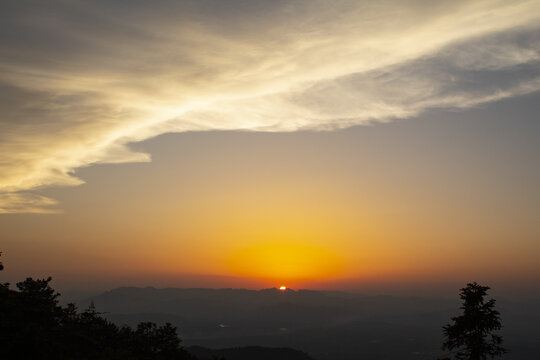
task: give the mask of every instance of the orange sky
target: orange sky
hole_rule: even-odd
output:
[[[5,274],[16,280],[28,275],[52,275],[68,287],[104,287],[124,284],[166,286],[270,287],[284,284],[294,288],[387,289],[408,285],[457,284],[475,279],[507,284],[537,280],[538,231],[536,213],[538,190],[534,183],[520,182],[527,190],[528,197],[523,196],[523,188],[512,187],[517,175],[510,175],[500,157],[521,161],[519,176],[537,176],[529,151],[531,133],[524,130],[533,123],[525,122],[521,145],[511,142],[500,144],[501,130],[510,126],[503,115],[493,120],[495,109],[475,110],[476,123],[470,122],[469,114],[457,114],[438,120],[431,117],[392,124],[364,127],[330,133],[265,134],[247,133],[204,133],[166,136],[141,145],[153,154],[153,163],[99,166],[81,170],[80,176],[88,182],[79,187],[48,192],[61,201],[64,209],[61,214],[5,215],[1,219],[5,237],[4,250]],[[482,142],[490,151],[480,149],[477,142]],[[463,127],[468,131],[448,134]],[[453,148],[455,141],[463,147],[459,150]]]
[[[152,5],[81,1],[71,5],[51,0],[30,5],[11,1],[1,13],[0,56],[0,249],[6,269],[1,275],[13,283],[27,276],[53,276],[65,288],[105,288],[119,285],[289,287],[333,288],[390,291],[397,288],[484,281],[512,285],[539,283],[540,129],[538,123],[540,83],[540,1],[390,1],[379,3],[343,0],[246,1],[155,1]]]

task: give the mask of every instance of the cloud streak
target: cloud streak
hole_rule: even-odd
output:
[[[491,1],[457,2],[388,1],[375,6],[371,2],[349,1],[213,1],[99,2],[30,2],[8,1],[2,3],[0,40],[0,213],[29,212],[49,212],[55,201],[33,193],[42,187],[79,185],[82,181],[74,175],[75,169],[93,164],[150,161],[150,155],[132,152],[126,144],[170,132],[213,130],[291,131],[306,129],[325,130],[415,116],[430,108],[467,108],[540,90],[540,1]]]

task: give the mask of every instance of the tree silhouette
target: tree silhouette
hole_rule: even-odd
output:
[[[464,314],[452,318],[453,324],[449,324],[443,327],[443,333],[446,340],[443,345],[443,349],[452,351],[457,350],[456,354],[456,359],[463,360],[483,360],[500,356],[507,350],[500,346],[502,342],[502,337],[492,333],[501,329],[502,326],[498,310],[494,310],[495,300],[491,299],[486,302],[484,298],[490,288],[486,286],[482,286],[474,282],[461,289],[460,297],[463,301],[461,308]]]
[[[58,299],[60,295],[49,285],[51,278],[36,280],[29,278],[16,284],[18,291],[9,289],[9,285],[0,286],[0,339],[2,344],[0,351],[1,359],[50,359],[61,360],[66,359],[155,360],[197,360],[181,346],[175,327],[168,323],[162,326],[151,323],[142,323],[134,330],[126,326],[120,327],[102,317],[93,304],[80,314],[74,304],[68,304],[65,308],[60,305]]]

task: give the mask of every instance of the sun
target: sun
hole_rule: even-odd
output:
[[[287,287],[285,286],[281,286],[280,285],[279,290],[283,291],[287,290]]]

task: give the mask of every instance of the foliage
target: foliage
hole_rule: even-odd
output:
[[[59,294],[49,286],[50,278],[36,280],[29,278],[17,284],[18,291],[9,289],[8,285],[0,287],[0,337],[2,341],[1,354],[4,359],[26,358],[31,359],[124,359],[142,360],[165,359],[191,360],[195,359],[181,347],[175,328],[169,324],[158,326],[153,323],[142,323],[134,330],[128,327],[119,327],[100,316],[93,305],[83,312],[78,312],[75,304],[69,304],[65,307],[60,306],[58,302]]]
[[[443,327],[444,336],[446,340],[443,345],[443,349],[452,350],[457,350],[456,354],[456,358],[462,360],[482,360],[495,357],[500,356],[506,352],[504,348],[500,346],[502,342],[502,337],[492,333],[497,330],[500,330],[502,326],[499,312],[494,309],[495,304],[495,300],[491,299],[486,302],[484,298],[490,288],[486,286],[482,286],[476,283],[468,283],[466,287],[461,289],[460,296],[463,302],[461,308],[464,314],[452,318],[453,324],[449,324]]]

